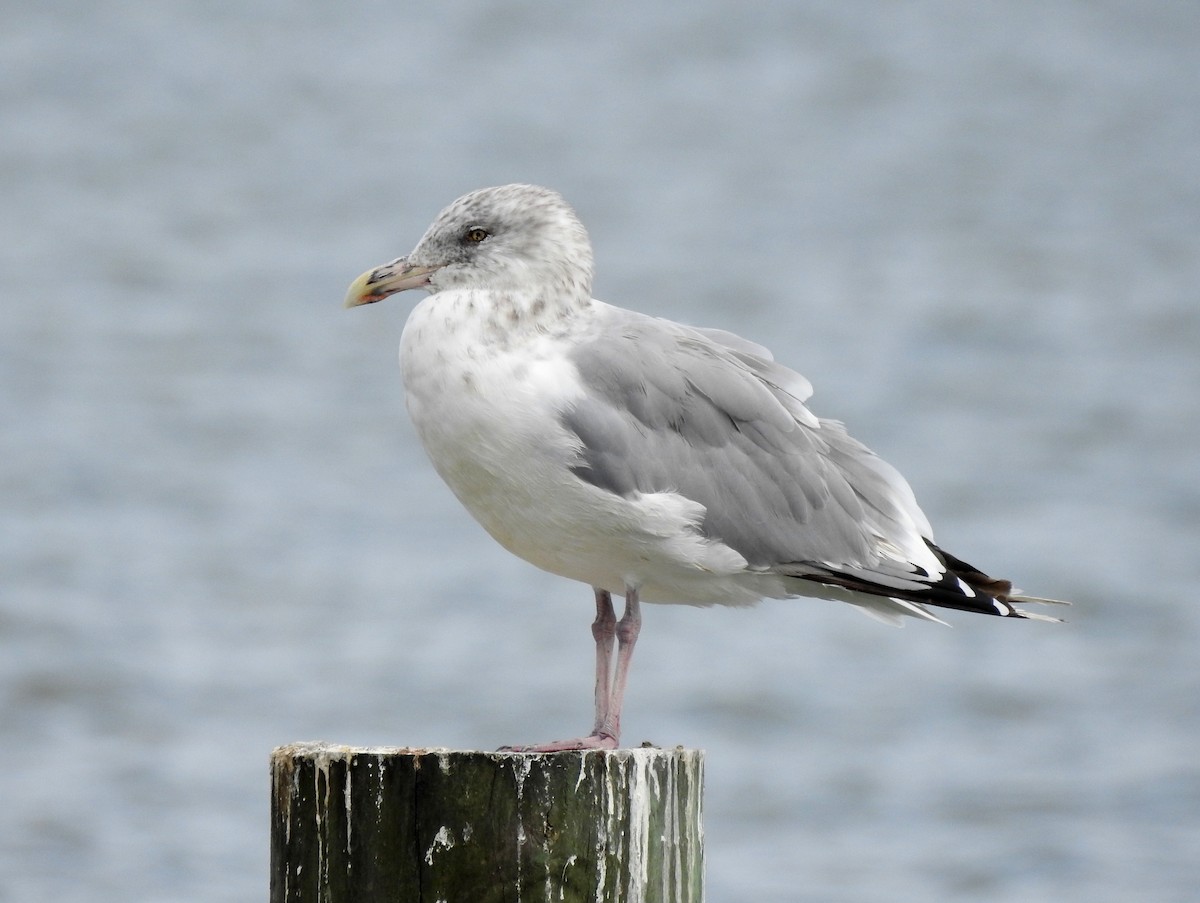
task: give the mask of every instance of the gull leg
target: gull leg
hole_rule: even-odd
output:
[[[616,624],[616,635],[618,647],[615,678],[612,685],[604,724],[593,732],[601,736],[612,736],[615,746],[619,740],[620,732],[620,718],[632,655],[640,631],[642,620],[639,595],[637,589],[627,588],[625,606],[621,620]]]
[[[596,686],[595,691],[596,721],[591,734],[586,737],[535,745],[502,747],[503,751],[524,752],[550,752],[593,749],[613,749],[618,746],[620,731],[620,715],[633,650],[641,625],[640,601],[636,589],[627,589],[625,609],[620,622],[616,620],[610,595],[606,590],[595,589],[597,614],[591,630],[596,643]],[[615,680],[611,674],[611,663],[614,639],[617,647]]]
[[[617,623],[610,592],[595,587],[596,618],[592,625],[592,633],[596,643],[595,708],[595,719],[591,734],[599,736],[608,718],[611,693],[611,663],[617,627]]]

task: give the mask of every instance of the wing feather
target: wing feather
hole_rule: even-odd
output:
[[[783,384],[804,389],[808,381],[754,352],[752,343],[735,344],[728,334],[709,334],[665,321],[621,311],[620,323],[574,349],[573,360],[587,391],[562,417],[580,441],[580,458],[575,470],[580,477],[615,494],[678,492],[707,509],[701,530],[740,552],[754,567],[767,568],[799,562],[832,562],[869,568],[881,558],[879,547],[924,550],[919,528],[925,522],[902,479],[847,435],[839,423],[817,419]],[[908,497],[888,499],[897,480]]]
[[[813,388],[804,377],[774,362],[766,349],[724,331],[697,329],[609,307],[589,339],[575,346],[571,356],[585,390],[560,416],[580,444],[574,474],[601,489],[627,497],[640,493],[676,493],[704,507],[701,533],[734,549],[755,569],[848,591],[848,599],[891,620],[898,612],[938,620],[921,603],[1009,617],[1045,618],[1009,604],[1010,583],[989,577],[938,548],[910,486],[897,471],[848,434],[840,422],[816,418],[804,405]],[[1014,596],[1014,601],[1045,601]]]

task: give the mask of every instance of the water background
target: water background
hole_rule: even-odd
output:
[[[558,187],[575,204],[594,237],[601,299],[761,340],[816,383],[815,411],[838,419],[908,475],[944,547],[1035,592],[1077,600],[1064,627],[951,615],[954,630],[916,623],[896,632],[832,602],[772,602],[747,611],[655,607],[647,611],[626,710],[626,739],[707,749],[706,828],[710,901],[1187,901],[1200,883],[1200,5],[1187,2],[1056,2],[554,3],[0,1],[0,672],[0,901],[248,901],[267,897],[268,753],[291,740],[484,748],[575,733],[590,723],[590,592],[512,559],[471,522],[429,467],[404,414],[395,351],[410,298],[343,312],[343,289],[359,271],[408,251],[441,206],[468,189],[520,179]]]

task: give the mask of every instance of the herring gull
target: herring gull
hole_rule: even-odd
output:
[[[351,284],[345,303],[350,308],[416,287],[430,293],[409,314],[399,350],[408,410],[434,467],[471,514],[506,549],[546,571],[586,583],[594,589],[596,662],[595,720],[589,736],[514,749],[544,751],[618,747],[623,696],[644,602],[745,605],[763,598],[820,597],[849,602],[893,624],[908,616],[941,622],[926,605],[1011,618],[1055,620],[1017,606],[1055,601],[1017,594],[1009,581],[993,578],[941,549],[907,482],[897,471],[848,434],[841,423],[815,416],[805,404],[813,391],[808,379],[776,362],[766,348],[726,331],[690,327],[592,299],[593,258],[588,234],[570,206],[553,190],[520,184],[474,190],[440,212],[411,254],[366,272]],[[624,595],[624,616],[616,620],[611,594]]]

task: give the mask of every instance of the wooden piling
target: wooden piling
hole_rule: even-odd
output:
[[[647,748],[543,754],[395,748],[361,748],[311,743],[279,747],[272,754],[271,903],[582,903],[586,901],[633,903],[701,903],[703,898],[702,753],[696,750]]]

